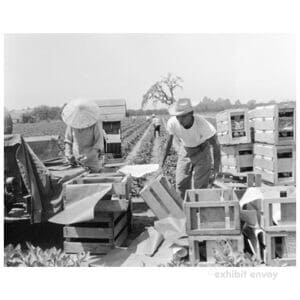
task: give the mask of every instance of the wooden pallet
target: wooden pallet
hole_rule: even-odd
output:
[[[187,190],[184,205],[184,210],[186,217],[186,231],[188,235],[208,235],[231,234],[240,234],[240,209],[238,200],[234,200],[235,196],[232,190],[226,189],[201,189],[197,190]]]
[[[165,218],[169,216],[172,216],[176,218],[183,218],[184,214],[182,209],[182,205],[183,201],[172,186],[164,176],[160,176],[155,179],[149,184],[143,188],[140,194],[149,207],[158,218],[161,219]]]
[[[189,244],[189,258],[192,265],[203,266],[203,267],[210,266],[214,266],[215,262],[214,253],[214,249],[218,249],[218,242],[229,242],[233,250],[236,251],[242,252],[244,247],[244,241],[242,235],[222,235],[218,236],[188,236]]]
[[[281,197],[283,198],[278,198],[264,199],[263,204],[263,216],[262,220],[263,222],[262,226],[264,230],[269,232],[288,231],[296,231],[296,197]]]
[[[294,185],[296,181],[295,182],[296,166],[296,153],[294,145],[286,146],[281,146],[262,144],[254,143],[254,158],[253,163],[255,172],[260,173],[264,181],[274,185]]]
[[[216,115],[217,129],[218,139],[220,144],[229,145],[244,144],[251,143],[251,138],[249,122],[248,117],[248,109],[235,109],[233,110],[228,110],[221,112]]]
[[[96,212],[94,221],[81,223],[65,226],[63,230],[64,242],[64,251],[67,253],[80,253],[84,251],[93,254],[106,254],[113,248],[116,246],[121,246],[128,236],[128,216],[126,212],[110,213]]]
[[[226,145],[222,145],[221,150],[221,164],[222,172],[226,173],[237,174],[245,172],[253,172],[253,144],[241,144],[239,145],[234,145],[230,146]]]
[[[265,262],[267,266],[284,266],[282,265],[296,266],[296,231],[283,231],[281,232],[265,232],[265,242],[266,246],[265,253]]]
[[[295,126],[296,114],[295,105],[291,104],[276,104],[274,105],[260,106],[251,111],[250,116],[251,122],[253,123],[255,131],[255,142],[265,143],[279,145],[294,145],[296,141]]]

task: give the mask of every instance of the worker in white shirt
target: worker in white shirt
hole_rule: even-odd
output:
[[[154,129],[154,137],[156,137],[156,131],[160,137],[160,121],[158,117],[157,118],[155,114],[152,114],[152,122]]]
[[[190,99],[179,99],[176,103],[172,105],[168,112],[173,116],[167,121],[167,129],[169,136],[161,164],[161,167],[163,167],[173,141],[174,136],[180,140],[180,147],[178,155],[178,160],[176,170],[176,188],[182,199],[184,199],[186,190],[192,188],[192,178],[193,180],[193,188],[197,189],[206,188],[208,187],[210,176],[214,177],[219,173],[220,163],[220,146],[216,134],[215,128],[206,119],[199,115],[194,114]],[[211,145],[213,149],[214,163],[213,174],[212,171],[212,163],[210,147]]]

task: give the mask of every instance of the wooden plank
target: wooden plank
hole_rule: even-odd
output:
[[[115,245],[117,246],[121,246],[124,242],[126,239],[128,235],[128,228],[127,226],[117,238],[115,241]]]
[[[115,239],[125,226],[127,226],[128,221],[127,214],[124,214],[124,215],[115,226],[113,231],[114,233],[114,237]]]
[[[140,193],[141,197],[142,197],[149,207],[158,218],[161,219],[168,217],[169,213],[154,196],[151,192],[149,187],[147,185]]]
[[[113,233],[112,228],[88,227],[67,226],[66,225],[63,229],[64,238],[86,238],[105,239],[109,239],[113,238]]]
[[[151,188],[155,190],[160,199],[168,209],[170,215],[177,218],[183,218],[184,216],[184,214],[182,210],[178,205],[177,203],[172,197],[157,180],[154,180],[151,185]]]
[[[92,254],[105,254],[109,252],[113,247],[111,244],[95,243],[89,243],[73,242],[69,242],[65,241],[64,244],[64,251],[67,253],[76,253],[89,252]]]
[[[102,200],[98,202],[95,208],[98,212],[118,212],[127,211],[129,205],[129,201],[125,199],[116,199],[112,200]]]

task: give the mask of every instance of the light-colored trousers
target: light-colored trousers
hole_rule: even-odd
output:
[[[211,174],[211,169],[212,161],[209,144],[206,142],[205,146],[201,150],[197,149],[190,151],[181,144],[178,156],[176,171],[176,189],[180,196],[184,200],[186,190],[191,188],[200,189],[207,188],[209,183],[209,179]],[[193,186],[191,185],[193,180]]]

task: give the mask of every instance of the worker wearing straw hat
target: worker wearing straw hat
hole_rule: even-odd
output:
[[[65,136],[65,155],[71,164],[73,164],[77,161],[80,161],[84,166],[89,168],[93,172],[99,172],[101,165],[99,158],[101,152],[104,148],[103,139],[103,130],[101,124],[99,121],[99,109],[96,103],[80,99],[72,101],[65,106],[62,112],[62,119],[67,125]]]
[[[220,163],[220,147],[217,138],[215,128],[204,118],[199,115],[194,114],[190,99],[180,99],[170,107],[169,112],[172,116],[167,123],[167,129],[169,136],[161,164],[162,168],[171,147],[174,135],[180,142],[180,145],[178,155],[178,160],[176,170],[176,188],[183,200],[185,195],[185,191],[192,188],[192,180],[195,189],[208,188],[209,180],[212,174],[212,162],[210,148],[212,145],[214,156],[214,161],[213,176],[216,176],[219,171]]]

